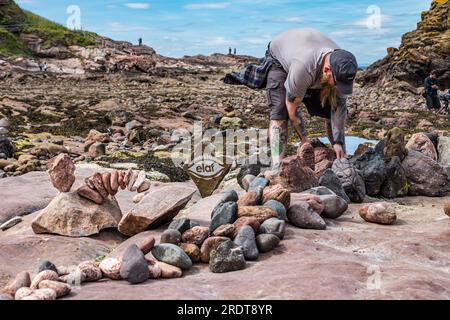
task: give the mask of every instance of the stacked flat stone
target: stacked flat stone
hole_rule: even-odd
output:
[[[111,172],[101,173],[95,173],[85,179],[85,184],[78,189],[77,193],[82,197],[101,205],[108,196],[115,196],[119,190],[119,188],[123,190],[127,189],[132,192],[142,193],[150,189],[151,183],[146,177],[145,171],[140,171],[138,172],[131,169],[125,171],[115,170]]]

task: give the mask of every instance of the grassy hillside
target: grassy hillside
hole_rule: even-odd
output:
[[[28,48],[28,44],[24,41],[23,36],[30,35],[37,36],[42,40],[41,45],[41,49],[47,49],[54,46],[67,46],[74,45],[87,46],[95,44],[100,38],[97,34],[83,31],[72,31],[59,24],[53,22],[27,11],[23,10],[12,0],[0,0],[0,54],[6,56],[32,56],[36,53]]]

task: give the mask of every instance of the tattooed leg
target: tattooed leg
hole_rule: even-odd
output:
[[[286,153],[288,136],[288,128],[287,121],[281,120],[272,120],[270,123],[270,140],[272,163],[272,170],[279,170],[280,164]]]

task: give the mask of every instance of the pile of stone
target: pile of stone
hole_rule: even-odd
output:
[[[90,177],[85,179],[85,185],[84,185],[77,189],[77,193],[82,197],[101,205],[108,196],[114,196],[118,193],[119,188],[123,190],[127,189],[132,192],[143,193],[150,189],[151,183],[146,177],[145,171],[136,172],[131,169],[124,171],[115,170],[101,174],[97,173],[92,174]]]
[[[450,159],[450,137],[440,136],[424,133],[415,133],[406,144],[403,133],[399,128],[393,128],[387,133],[386,138],[374,148],[369,148],[361,155],[352,158],[351,162],[363,178],[367,195],[377,197],[394,198],[408,195],[413,196],[445,196],[449,190],[448,186]]]

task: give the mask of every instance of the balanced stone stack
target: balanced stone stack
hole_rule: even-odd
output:
[[[95,173],[85,180],[85,185],[81,186],[77,191],[80,196],[90,200],[101,205],[108,196],[114,196],[118,193],[119,188],[123,190],[127,189],[132,192],[142,193],[148,190],[151,185],[150,181],[146,179],[146,175],[145,171],[136,172],[131,169],[124,171],[115,170],[111,172],[107,172],[102,174],[98,173]]]
[[[3,118],[1,119],[0,120],[0,159],[4,159],[13,158],[14,156],[14,148],[8,136],[9,132],[10,122],[7,118]]]

